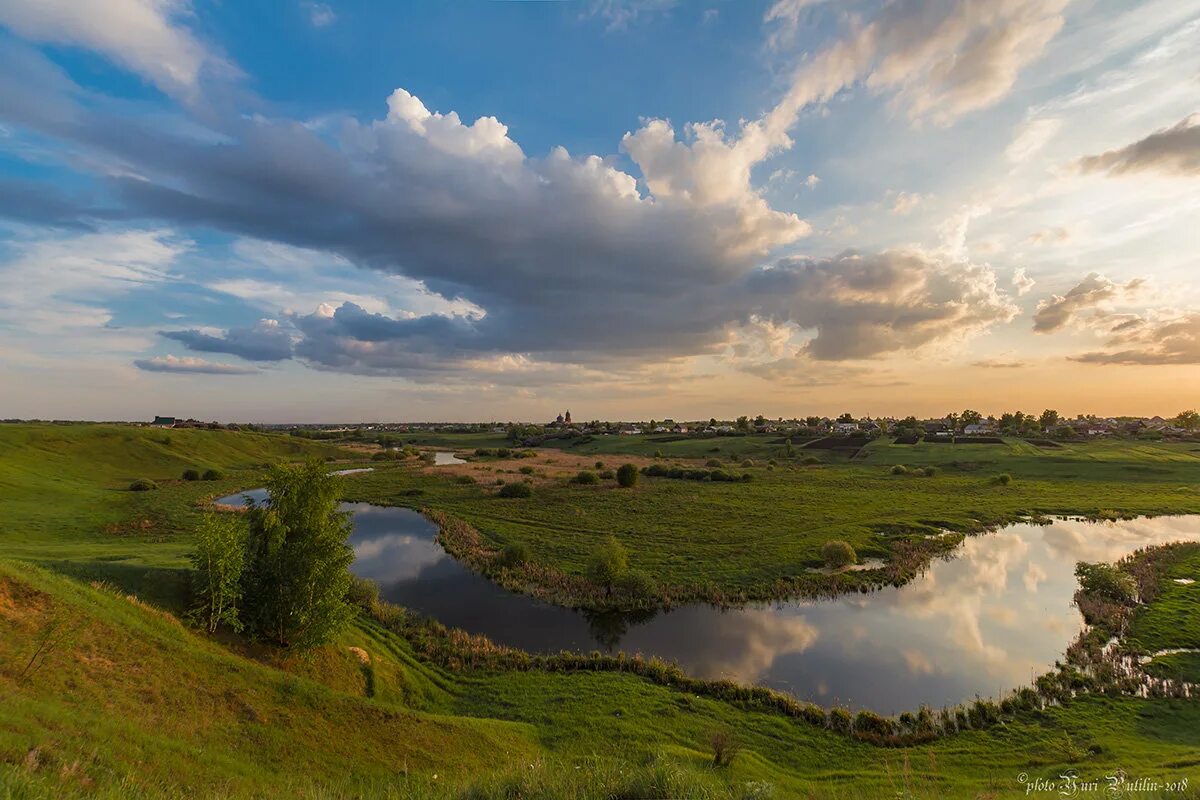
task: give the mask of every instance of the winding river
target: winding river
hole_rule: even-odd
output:
[[[934,562],[924,574],[903,587],[821,601],[791,601],[723,610],[698,604],[641,615],[589,614],[553,606],[503,589],[455,561],[436,542],[437,527],[413,510],[350,502],[342,507],[353,513],[354,573],[377,581],[384,598],[456,627],[534,652],[620,650],[677,661],[690,675],[766,685],[820,704],[870,708],[886,715],[928,704],[935,708],[1024,686],[1055,663],[1083,625],[1071,599],[1077,585],[1072,571],[1077,561],[1114,561],[1141,547],[1176,540],[1200,540],[1200,516],[1178,516],[1105,523],[1059,520],[1044,526],[1021,524],[966,540],[952,559]],[[244,495],[264,500],[264,489],[219,499],[236,506]]]

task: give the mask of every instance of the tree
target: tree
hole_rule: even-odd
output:
[[[196,602],[193,614],[197,622],[212,634],[223,624],[236,632],[242,629],[238,608],[242,595],[242,580],[246,557],[247,529],[240,515],[209,513],[203,518],[196,534],[196,548],[189,558],[196,572],[193,585]]]
[[[1039,426],[1044,430],[1048,430],[1058,425],[1059,419],[1059,414],[1056,410],[1050,409],[1046,409],[1041,414],[1038,419]]]
[[[628,559],[625,549],[611,534],[594,549],[587,565],[587,576],[593,583],[605,587],[609,594],[617,581],[625,572],[628,566]]]
[[[619,486],[625,488],[630,488],[636,485],[638,478],[638,472],[637,468],[634,464],[628,463],[619,467],[616,473],[616,478]]]
[[[736,428],[740,431],[750,431],[750,419],[746,416],[739,416],[736,421]]]
[[[1189,431],[1193,431],[1200,427],[1200,414],[1195,410],[1187,410],[1179,413],[1174,420],[1175,424],[1179,427]]]
[[[248,511],[249,529],[246,568],[244,572],[242,619],[256,635],[279,645],[306,648],[323,644],[351,619],[353,611],[346,598],[352,580],[348,569],[354,554],[347,542],[352,526],[350,515],[338,509],[339,478],[328,474],[323,461],[313,458],[301,466],[283,465],[272,468],[265,483],[270,497],[264,504],[251,504]]]
[[[960,419],[964,427],[968,425],[977,424],[982,420],[982,414],[975,410],[965,409],[960,416]]]
[[[855,421],[854,417],[850,412],[845,412],[838,416],[836,421],[843,423],[851,423]]]

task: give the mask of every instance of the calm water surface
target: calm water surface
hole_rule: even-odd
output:
[[[634,616],[588,614],[555,607],[503,589],[459,564],[435,542],[436,527],[414,511],[355,503],[342,506],[354,514],[354,573],[378,581],[384,598],[453,626],[534,652],[621,650],[677,661],[689,674],[766,685],[824,705],[836,703],[894,713],[927,704],[935,708],[1016,688],[1050,668],[1083,625],[1070,600],[1076,587],[1073,571],[1076,561],[1113,561],[1145,545],[1180,540],[1200,540],[1200,517],[1186,516],[1104,523],[1061,520],[1047,526],[1014,525],[994,533],[968,538],[951,560],[934,562],[923,576],[904,586],[832,600],[776,603],[724,611],[701,604]],[[218,501],[237,504],[240,494]],[[265,491],[245,493],[262,501]]]

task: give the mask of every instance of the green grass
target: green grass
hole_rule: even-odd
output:
[[[633,490],[618,489],[611,479],[596,486],[575,485],[562,478],[537,483],[533,498],[518,500],[496,498],[493,485],[496,477],[514,481],[522,476],[490,472],[491,461],[475,462],[476,485],[456,483],[445,470],[404,467],[354,477],[346,490],[357,500],[437,509],[466,520],[497,546],[524,542],[535,561],[580,574],[594,546],[611,533],[629,550],[631,566],[642,569],[663,585],[716,585],[733,594],[794,577],[821,563],[820,548],[829,539],[847,540],[862,557],[889,557],[896,541],[945,529],[970,532],[1010,522],[1028,514],[1067,515],[1200,513],[1200,462],[1187,446],[1133,442],[1088,442],[1047,451],[1016,440],[1002,445],[894,445],[877,440],[852,461],[816,466],[781,462],[773,471],[762,464],[737,470],[753,474],[750,483],[716,483],[643,477]],[[934,477],[890,474],[891,465],[938,466]],[[546,473],[556,451],[520,462]],[[1013,482],[1001,486],[995,477],[1011,473]]]
[[[1179,558],[1170,566],[1165,577],[1161,579],[1158,596],[1151,605],[1140,610],[1134,617],[1128,637],[1129,643],[1148,653],[1171,648],[1190,648],[1200,650],[1200,544],[1181,549]],[[1165,664],[1197,666],[1196,658],[1171,657]],[[1176,583],[1176,579],[1193,580],[1191,584]]]

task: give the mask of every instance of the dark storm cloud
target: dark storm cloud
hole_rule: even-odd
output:
[[[277,361],[290,359],[292,355],[292,338],[275,320],[263,320],[251,328],[233,328],[218,336],[204,333],[198,330],[160,331],[161,336],[179,342],[192,351],[231,354],[250,361]]]

